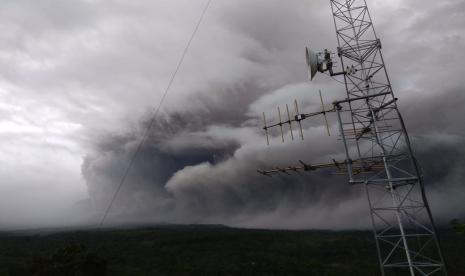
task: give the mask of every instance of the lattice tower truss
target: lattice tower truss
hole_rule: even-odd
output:
[[[367,5],[365,0],[330,0],[338,42],[338,54],[344,75],[344,80],[347,96],[345,100],[334,102],[339,123],[340,133],[345,148],[347,169],[350,184],[361,184],[365,186],[369,205],[382,275],[447,275],[433,220],[426,196],[419,166],[412,151],[407,131],[397,105],[397,100],[393,93],[381,50],[381,43],[375,31]]]

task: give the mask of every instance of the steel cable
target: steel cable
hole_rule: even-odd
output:
[[[144,130],[142,137],[135,150],[128,164],[118,185],[116,190],[101,219],[98,225],[98,229],[102,228],[107,217],[121,189],[125,182],[138,154],[140,153],[141,149],[147,138],[150,130],[155,122],[162,106],[185,58],[194,38],[198,31],[212,0],[207,0],[204,8],[186,45],[178,62],[177,65],[170,78],[167,86],[157,107],[152,112],[148,126]]]

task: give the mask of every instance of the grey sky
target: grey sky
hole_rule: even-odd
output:
[[[164,106],[162,113],[110,216],[109,221],[189,222],[226,223],[239,226],[336,228],[366,225],[366,203],[362,192],[345,184],[345,178],[330,178],[323,172],[305,178],[296,176],[274,180],[264,179],[254,173],[256,167],[293,163],[300,159],[311,161],[325,161],[340,154],[340,145],[334,136],[328,139],[319,120],[306,124],[306,140],[282,145],[276,140],[268,148],[257,124],[258,116],[264,111],[271,111],[297,98],[304,108],[317,108],[317,89],[323,89],[327,101],[343,95],[343,86],[321,75],[312,83],[307,83],[303,48],[308,45],[317,50],[335,47],[335,35],[328,1],[320,0],[241,0],[235,1],[213,0]],[[0,11],[0,84],[0,227],[7,228],[96,222],[112,193],[152,109],[157,104],[205,2],[184,0],[144,1],[3,1]],[[389,1],[367,0],[377,31],[383,42],[383,51],[396,95],[419,154],[432,190],[432,207],[441,219],[464,215],[465,188],[462,179],[465,160],[463,114],[464,92],[465,3],[460,0],[433,1],[429,0]],[[454,159],[437,159],[441,152],[450,152]]]

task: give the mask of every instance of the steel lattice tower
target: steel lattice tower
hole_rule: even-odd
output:
[[[329,112],[336,112],[341,138],[344,144],[346,159],[342,162],[309,165],[300,160],[301,166],[278,167],[267,171],[257,170],[262,174],[267,176],[294,171],[311,171],[316,169],[333,167],[348,175],[350,184],[365,185],[382,275],[447,275],[447,273],[432,216],[425,193],[421,172],[412,150],[405,125],[397,106],[397,100],[394,96],[381,51],[381,43],[376,34],[365,0],[330,0],[338,44],[337,53],[340,59],[341,72],[335,73],[331,52],[326,50],[322,53],[316,54],[307,49],[307,60],[311,79],[318,71],[332,76],[343,75],[347,99],[333,102],[333,109],[325,109],[321,97],[322,111],[310,113],[300,113],[295,101],[295,116],[291,116],[286,104],[287,120],[283,121],[278,107],[279,123],[268,125],[263,113],[264,128],[269,143],[268,132],[270,128],[279,127],[284,143],[283,126],[288,123],[292,139],[292,124],[297,123],[302,137],[301,121],[317,115],[325,115]]]
[[[390,275],[394,273],[408,273],[412,275],[447,275],[433,220],[426,196],[418,164],[413,154],[405,125],[396,104],[397,100],[394,96],[381,51],[381,43],[376,34],[365,0],[330,0],[338,42],[338,52],[343,70],[347,96],[346,100],[335,102],[342,137],[346,152],[346,162],[351,185],[358,183],[365,185],[368,198],[382,275]],[[353,159],[361,160],[357,169],[362,173],[355,175],[351,164]],[[369,166],[380,166],[375,172]],[[371,165],[376,160],[381,162]]]

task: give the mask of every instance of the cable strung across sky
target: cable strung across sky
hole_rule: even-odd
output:
[[[107,217],[123,185],[124,185],[128,175],[133,165],[135,160],[140,152],[142,146],[145,142],[149,133],[157,118],[161,108],[180,69],[188,52],[190,47],[210,5],[213,0],[207,0],[205,5],[190,37],[184,49],[177,65],[170,78],[167,86],[158,105],[150,117],[150,120],[148,125],[145,129],[142,136],[140,141],[129,162],[126,169],[123,174],[115,192],[104,213],[99,223],[98,228],[102,228]]]

